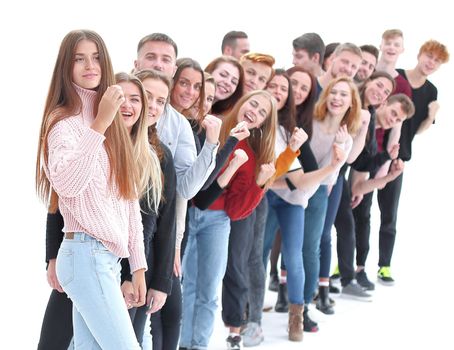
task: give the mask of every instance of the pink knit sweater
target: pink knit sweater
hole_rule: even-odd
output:
[[[115,184],[109,184],[109,159],[103,144],[105,137],[89,127],[94,120],[93,108],[97,95],[96,91],[86,90],[76,86],[77,91],[82,101],[83,108],[80,114],[69,117],[57,123],[49,132],[48,143],[49,154],[47,167],[46,171],[52,186],[59,196],[59,208],[64,220],[64,232],[84,232],[102,242],[111,252],[120,257],[129,257],[131,272],[147,267],[144,251],[143,236],[143,230],[138,200],[132,201],[127,201],[119,197]]]

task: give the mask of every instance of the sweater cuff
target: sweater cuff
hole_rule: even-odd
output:
[[[167,294],[168,295],[170,295],[172,288],[172,278],[165,278],[167,277],[153,275],[150,284],[147,288],[152,288],[152,289],[160,291]]]

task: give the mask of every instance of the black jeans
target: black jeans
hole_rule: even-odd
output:
[[[395,242],[397,218],[398,208],[403,179],[403,173],[393,181],[388,183],[384,189],[378,191],[377,198],[381,216],[381,222],[379,234],[379,266],[390,266]],[[356,241],[357,255],[356,260],[358,266],[365,266],[369,249],[370,225],[370,211],[372,203],[373,192],[365,195],[359,206],[353,210],[356,227]]]
[[[52,290],[47,306],[43,320],[39,342],[38,346],[38,350],[67,350],[73,336],[72,317],[72,311],[73,305],[71,299],[69,299],[66,293],[61,293],[55,290]]]
[[[248,299],[248,282],[249,278],[248,273],[248,261],[253,244],[255,216],[255,210],[250,216],[242,220],[231,222],[231,230],[229,238],[228,257],[227,267],[225,275],[223,279],[222,300],[222,318],[226,326],[239,327],[243,324],[244,313]]]
[[[341,277],[341,282],[342,286],[346,286],[354,279],[355,269],[354,264],[355,240],[355,224],[351,206],[351,189],[349,184],[344,177],[337,181],[343,181],[343,189],[339,206],[335,221],[335,225],[337,233],[337,248],[338,264]]]

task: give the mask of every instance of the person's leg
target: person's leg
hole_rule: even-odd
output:
[[[193,327],[194,309],[196,294],[198,269],[197,268],[198,264],[197,245],[197,235],[199,230],[203,230],[202,224],[203,216],[208,214],[209,212],[205,213],[195,207],[191,207],[188,211],[189,220],[188,225],[188,237],[182,262],[183,280],[182,307],[182,323],[180,339],[180,347],[190,348],[193,337]]]
[[[90,349],[94,346],[104,349],[141,349],[136,339],[130,318],[120,288],[120,271],[121,267],[118,257],[113,254],[100,243],[86,234],[74,233],[74,239],[64,239],[60,248],[57,259],[57,276],[65,292],[70,296],[74,306],[73,311],[74,343],[76,349]]]
[[[394,180],[388,183],[383,189],[378,191],[377,197],[381,215],[381,222],[379,234],[379,267],[390,267],[396,236],[396,229],[398,209],[399,201],[402,187],[403,177],[403,173]]]
[[[222,317],[225,325],[231,328],[231,330],[235,329],[234,333],[239,333],[239,328],[241,327],[248,296],[248,272],[247,265],[251,250],[253,238],[253,228],[255,221],[255,211],[250,216],[242,220],[231,222],[231,229],[229,241],[227,269],[223,280],[222,299]]]
[[[168,297],[163,307],[160,311],[160,316],[157,317],[160,321],[162,329],[162,335],[161,348],[157,347],[155,344],[153,332],[153,349],[156,350],[162,349],[163,350],[173,350],[177,349],[180,336],[181,319],[182,309],[182,303],[181,286],[179,278],[174,275],[171,294]],[[152,313],[151,318],[155,317]]]
[[[72,315],[72,303],[66,293],[61,293],[54,289],[53,289],[50,295],[49,299],[43,320],[40,337],[38,345],[38,350],[57,349],[55,350],[63,349],[67,349],[73,336]]]
[[[203,216],[203,220],[200,220],[201,228],[197,234],[197,275],[193,317],[192,322],[188,325],[182,325],[192,327],[192,339],[188,348],[206,349],[213,331],[215,316],[218,306],[218,291],[226,269],[230,228],[230,220],[224,211],[216,210],[218,211],[208,210]],[[179,345],[186,346],[186,343]],[[183,274],[183,282],[185,278]]]
[[[256,218],[254,226],[254,230],[253,243],[248,263],[249,275],[249,289],[248,293],[249,311],[249,321],[261,324],[263,303],[265,288],[265,281],[266,275],[264,266],[262,261],[263,251],[264,232],[267,219],[268,207],[267,197],[264,197],[256,209]]]
[[[327,207],[327,187],[322,184],[319,188],[309,200],[308,205],[305,210],[304,234],[303,253],[303,258],[305,274],[304,299],[306,304],[311,304],[318,282],[320,263],[320,243]]]
[[[148,306],[146,304],[138,308],[133,308],[128,310],[130,315],[133,326],[134,331],[136,335],[137,340],[141,346],[143,342],[143,339],[147,317],[146,311],[148,310]]]
[[[336,216],[341,198],[342,194],[343,186],[343,176],[339,176],[335,185],[334,185],[328,198],[328,205],[321,239],[320,250],[320,270],[319,275],[320,281],[325,281],[329,282],[329,275],[331,263],[331,230],[333,226]]]
[[[343,180],[343,189],[341,199],[335,221],[335,225],[337,233],[337,253],[339,270],[341,277],[341,283],[343,287],[348,284],[355,278],[354,258],[355,244],[355,231],[354,220],[351,205],[351,193],[349,185],[344,177]]]
[[[370,228],[370,212],[372,204],[373,192],[364,195],[363,199],[357,207],[353,209],[353,213],[355,221],[356,245],[356,264],[359,269],[363,269],[365,266],[369,250]]]

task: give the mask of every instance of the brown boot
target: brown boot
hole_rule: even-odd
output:
[[[289,332],[289,341],[296,341],[300,342],[303,338],[303,317],[304,305],[293,304],[289,304],[289,322],[288,326]]]

